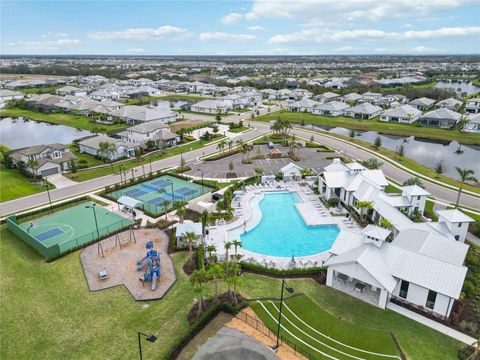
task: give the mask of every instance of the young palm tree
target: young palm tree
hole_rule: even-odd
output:
[[[225,140],[223,140],[219,142],[217,146],[217,147],[221,152],[223,154],[226,144]]]
[[[228,141],[228,144],[227,142],[229,152],[231,152],[232,148],[234,144],[234,142],[235,141],[232,140]]]
[[[237,257],[237,253],[238,247],[242,247],[242,244],[240,240],[234,240],[233,239],[232,244],[234,247],[234,253],[236,259]]]
[[[366,221],[366,218],[369,210],[373,208],[373,202],[371,201],[358,201],[356,205],[356,207],[360,209],[361,211],[363,221]],[[365,208],[368,211],[364,211]]]
[[[198,295],[198,311],[197,316],[202,312],[204,303],[203,299],[204,291],[204,284],[206,283],[207,279],[207,275],[205,270],[203,269],[199,269],[201,270],[196,270],[191,274],[190,278],[190,282],[192,285],[196,294]]]
[[[233,263],[230,267],[228,272],[225,277],[225,282],[227,283],[228,287],[228,291],[235,302],[238,306],[238,301],[237,294],[238,290],[243,284],[243,279],[241,276],[241,268],[239,264],[237,263]]]
[[[461,185],[459,188],[458,194],[455,206],[455,208],[458,208],[458,206],[461,194],[462,191],[464,186],[467,182],[471,182],[476,183],[478,182],[477,178],[474,177],[474,170],[470,169],[462,169],[458,167],[455,167],[455,168],[461,179]]]
[[[176,212],[177,216],[179,216],[180,223],[182,224],[184,221],[184,217],[186,213],[186,211],[185,207],[181,206],[182,207],[177,208]]]
[[[259,177],[259,182],[261,177],[264,173],[264,169],[260,167],[255,167],[254,170],[255,174]]]
[[[38,165],[38,161],[34,159],[29,159],[26,164],[29,169],[31,170],[31,174],[34,175],[35,175],[35,169]]]
[[[229,256],[229,250],[231,249],[232,243],[228,241],[224,243],[224,245],[226,253],[225,257],[226,257],[227,266],[228,268]]]
[[[161,203],[164,209],[165,215],[165,220],[167,220],[167,214],[168,206],[170,205],[170,201],[165,199],[165,200],[161,201],[163,202]]]
[[[184,235],[184,237],[187,243],[189,250],[189,261],[193,263],[193,259],[192,255],[194,242],[197,240],[197,236],[192,232],[186,232]]]
[[[209,277],[213,280],[215,289],[215,293],[214,297],[213,302],[214,303],[218,302],[218,281],[224,277],[224,270],[221,266],[221,265],[217,263],[210,265],[210,266],[207,272]]]
[[[135,150],[135,156],[136,160],[140,163],[142,167],[143,175],[145,178],[145,172],[144,163],[145,159],[142,156],[141,150],[138,148],[136,149]]]
[[[108,157],[108,155],[112,154],[115,150],[115,145],[107,141],[103,142],[100,142],[99,145],[99,154],[103,161],[105,162]]]
[[[213,245],[208,245],[206,248],[206,250],[209,256],[209,259],[213,258],[212,257],[212,253],[216,252],[216,247]]]

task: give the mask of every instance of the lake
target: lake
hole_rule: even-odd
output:
[[[480,87],[474,86],[470,80],[460,80],[450,79],[448,80],[444,80],[438,81],[435,87],[435,88],[444,89],[449,89],[453,90],[458,93],[465,93],[470,94],[475,93],[480,91]]]
[[[69,144],[73,142],[73,140],[93,135],[90,131],[78,130],[74,128],[62,125],[51,124],[43,122],[37,122],[32,120],[20,118],[16,119],[12,118],[5,118],[0,120],[0,144],[4,145],[11,149],[14,149],[37,145],[54,143]]]
[[[380,137],[382,141],[382,147],[394,151],[402,144],[404,148],[404,156],[409,158],[420,164],[433,169],[441,162],[443,166],[444,175],[458,180],[458,175],[455,169],[455,166],[474,170],[477,177],[480,177],[480,146],[470,145],[461,145],[456,141],[446,143],[417,139],[412,136],[406,138],[397,136],[387,135],[381,135],[374,131],[369,131],[365,132],[355,131],[355,138],[373,144],[376,138]],[[352,130],[340,127],[333,128],[318,128],[323,130],[340,135],[349,136]],[[460,146],[461,153],[456,153]]]

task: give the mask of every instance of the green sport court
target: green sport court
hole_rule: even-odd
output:
[[[175,201],[188,201],[200,196],[211,191],[212,188],[191,182],[186,181],[170,175],[164,175],[157,178],[150,180],[115,191],[106,194],[118,200],[122,196],[128,196],[142,202],[143,208],[153,214],[158,215],[162,214],[164,210],[164,201],[168,201],[167,210],[171,209]]]
[[[95,221],[93,207],[94,203],[90,202],[86,202],[81,204],[32,220],[17,224],[20,229],[24,231],[30,240],[35,239],[42,248],[50,249],[48,248],[58,247],[59,254],[67,251],[76,248],[127,227],[134,223],[132,220],[126,219],[107,210],[101,206],[95,204],[95,213],[98,225],[98,233]]]

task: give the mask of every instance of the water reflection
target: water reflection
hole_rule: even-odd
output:
[[[54,143],[69,144],[74,140],[92,135],[89,131],[79,130],[68,126],[51,124],[42,122],[37,122],[32,120],[20,118],[16,119],[10,118],[5,118],[0,120],[0,143],[12,149],[20,148],[37,145]]]
[[[470,94],[475,93],[480,91],[480,87],[473,85],[471,81],[467,80],[459,80],[449,79],[451,80],[446,80],[438,81],[435,87],[435,88],[444,89],[449,89],[453,90],[458,93],[463,93]]]

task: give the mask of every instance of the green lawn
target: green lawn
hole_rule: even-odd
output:
[[[389,194],[398,194],[402,193],[402,190],[397,187],[390,184],[385,187],[385,192]]]
[[[5,108],[0,111],[0,117],[22,117],[34,120],[56,124],[65,125],[78,129],[90,131],[95,128],[100,129],[105,129],[105,132],[125,128],[126,124],[105,125],[92,123],[87,116],[59,113],[49,114],[16,108]]]
[[[113,171],[112,166],[108,165],[103,167],[81,170],[74,174],[70,173],[65,174],[65,176],[75,181],[81,182],[95,178],[120,172],[120,164],[124,170],[128,170],[142,165],[135,159],[125,161],[116,163],[113,164]],[[223,136],[220,136],[213,141],[207,142],[200,140],[189,143],[173,148],[166,149],[165,153],[158,152],[144,157],[145,161],[144,162],[145,173],[149,173],[149,162],[153,162],[193,150],[199,149],[223,138]],[[137,172],[135,176],[143,175],[143,172]]]
[[[156,98],[159,100],[170,100],[174,101],[176,100],[195,101],[200,101],[204,100],[211,99],[210,97],[204,97],[196,95],[190,95],[177,94],[173,95],[169,95],[163,96]]]
[[[25,177],[20,174],[16,169],[8,169],[2,164],[0,164],[0,202],[3,202],[30,195],[45,191],[45,188],[35,184]],[[49,188],[54,190],[54,186],[50,184]]]
[[[48,87],[34,88],[24,89],[18,90],[21,92],[27,94],[47,94],[45,93],[55,94],[55,91],[62,86],[50,86]]]
[[[321,351],[339,359],[352,359],[341,352],[366,359],[386,359],[382,356],[366,353],[365,351],[377,353],[382,355],[398,356],[398,352],[391,336],[388,331],[369,328],[367,324],[361,326],[339,319],[323,310],[307,296],[285,300],[283,311],[282,328],[282,334],[292,342],[296,343],[311,354],[320,355],[301,341]],[[279,311],[279,302],[262,301],[251,303],[251,307],[267,326],[274,331],[276,330]],[[327,335],[330,339],[320,334]],[[315,331],[307,326],[313,327]]]
[[[239,133],[245,131],[249,129],[249,127],[245,126],[242,126],[238,127],[231,129],[227,130],[232,133]]]
[[[106,164],[101,160],[96,158],[95,157],[85,153],[80,152],[78,147],[70,143],[69,148],[72,154],[74,154],[77,158],[77,162],[79,166],[90,167],[95,166],[102,165]]]
[[[164,358],[170,347],[184,335],[188,329],[187,314],[195,299],[188,277],[181,270],[187,256],[184,252],[172,255],[177,275],[177,281],[162,300],[141,302],[135,302],[124,286],[96,292],[89,292],[77,251],[50,263],[44,262],[40,255],[9,232],[4,224],[0,229],[0,309],[2,314],[0,348],[0,358],[5,359],[132,359],[137,357],[137,331],[155,334],[159,339],[154,343],[144,343],[144,358]],[[381,332],[394,331],[409,359],[456,359],[456,351],[461,346],[458,342],[392,312],[379,309],[331,289],[321,286],[309,279],[288,281],[297,291],[306,293],[322,310],[347,323]],[[275,296],[279,293],[281,280],[245,273],[242,293],[249,298]],[[212,295],[213,284],[206,291]]]
[[[428,217],[434,221],[438,221],[438,217],[435,213],[434,211],[434,207],[435,203],[434,202],[430,200],[426,200],[424,211],[424,215]]]
[[[463,133],[457,130],[440,129],[436,128],[423,127],[415,125],[381,122],[377,119],[365,120],[359,120],[343,116],[335,117],[321,116],[308,113],[290,112],[281,109],[281,111],[255,117],[255,121],[270,121],[275,120],[279,117],[294,123],[301,123],[302,119],[306,124],[312,124],[322,126],[342,127],[350,129],[369,131],[376,131],[383,134],[389,134],[401,136],[413,136],[432,139],[450,141],[456,140],[462,143],[476,144],[480,143],[480,135],[472,133]]]

